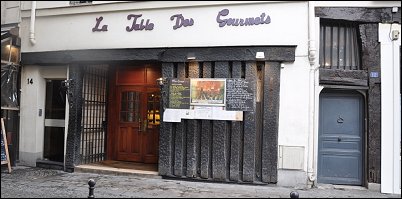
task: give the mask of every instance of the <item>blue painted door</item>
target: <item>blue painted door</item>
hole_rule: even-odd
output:
[[[319,125],[318,170],[318,183],[354,185],[362,185],[363,167],[363,157],[362,148],[363,138],[363,101],[363,97],[357,93],[322,93],[320,97]]]

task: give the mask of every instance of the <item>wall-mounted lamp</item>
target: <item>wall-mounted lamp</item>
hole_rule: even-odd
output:
[[[69,79],[67,80],[61,81],[61,89],[63,93],[64,91],[67,96],[68,101],[70,106],[71,109],[73,105],[72,101],[74,97],[72,89],[74,89],[71,87],[74,87],[74,81],[73,79]]]
[[[11,62],[15,64],[19,64],[20,62],[20,49],[21,43],[20,38],[10,36],[10,37],[4,39],[4,41],[2,37],[1,53],[1,57],[2,61]]]
[[[195,53],[191,52],[187,54],[187,60],[195,60],[196,58]]]
[[[159,77],[161,78],[156,79],[156,83],[161,87],[161,90],[164,85],[165,83],[166,85],[166,78]]]
[[[257,52],[256,55],[256,59],[265,59],[265,56],[264,52]]]

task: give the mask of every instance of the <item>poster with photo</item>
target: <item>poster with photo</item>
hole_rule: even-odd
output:
[[[199,78],[197,79],[191,79],[190,84],[190,95],[191,99],[190,101],[190,105],[196,105],[219,106],[225,106],[226,90],[226,79]]]

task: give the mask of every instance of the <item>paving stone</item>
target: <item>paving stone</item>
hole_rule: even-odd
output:
[[[89,191],[87,183],[89,179],[94,179],[96,182],[94,193],[96,198],[122,198],[136,197],[159,198],[247,198],[290,198],[290,192],[295,190],[290,188],[273,185],[252,185],[221,183],[202,182],[138,177],[130,175],[130,176],[87,173],[69,173],[61,171],[38,168],[22,167],[18,166],[13,168],[13,172],[9,174],[2,168],[1,179],[1,198],[87,198]],[[300,198],[365,198],[400,198],[401,196],[397,194],[383,194],[368,190],[362,187],[318,185],[317,188],[297,190],[299,194]]]

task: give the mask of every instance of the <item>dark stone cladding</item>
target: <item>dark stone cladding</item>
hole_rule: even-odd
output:
[[[277,183],[277,170],[278,156],[277,158],[280,82],[280,63],[286,60],[293,61],[295,48],[286,50],[290,56],[285,59],[282,53],[282,59],[266,57],[267,60],[271,59],[276,61],[257,61],[249,56],[246,49],[237,49],[229,54],[229,47],[222,51],[222,48],[192,49],[196,56],[198,62],[186,62],[184,59],[189,51],[181,49],[167,51],[164,56],[169,55],[162,64],[162,77],[167,78],[245,78],[256,83],[259,72],[263,74],[263,98],[262,104],[263,110],[244,112],[244,120],[240,122],[232,121],[188,120],[183,120],[179,123],[163,123],[160,135],[159,174],[165,177],[171,177],[185,179],[258,184]],[[268,47],[257,49],[266,52],[280,52],[289,47]],[[168,88],[162,87],[163,102],[163,108],[166,108]],[[257,130],[258,126],[262,128],[260,135]],[[218,57],[228,53],[228,57]],[[203,61],[198,61],[201,56]]]
[[[115,62],[142,61],[178,62],[187,62],[187,53],[191,52],[195,54],[197,61],[255,61],[256,52],[265,52],[265,59],[261,59],[261,61],[293,62],[295,59],[295,50],[296,46],[255,46],[243,47],[237,46],[235,47],[225,47],[173,48],[136,49],[107,49],[85,50],[50,51],[42,52],[28,52],[22,53],[22,65],[41,65],[64,64],[92,62],[100,63]]]
[[[65,169],[65,171],[70,172],[74,172],[75,166],[80,164],[80,148],[81,134],[82,108],[83,102],[82,98],[83,78],[83,68],[79,65],[71,65],[69,71],[69,76],[71,80],[69,89],[68,94],[67,92],[70,107],[69,114],[68,130],[66,144]]]
[[[327,19],[335,19],[351,21],[365,23],[401,23],[401,9],[399,6],[398,12],[394,13],[392,12],[392,8],[380,8],[346,7],[315,7],[315,13],[316,17]]]

